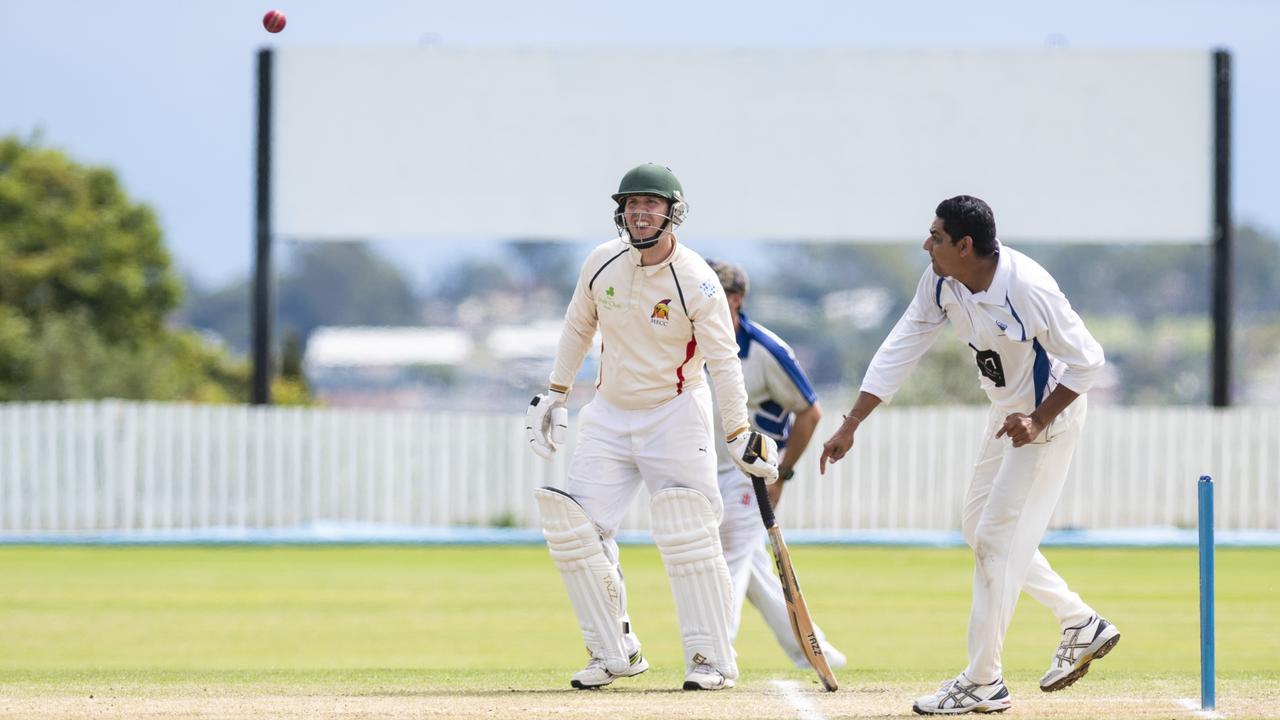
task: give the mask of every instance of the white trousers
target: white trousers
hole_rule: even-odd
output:
[[[566,491],[578,502],[600,532],[607,556],[616,565],[618,561],[617,530],[643,483],[651,494],[667,488],[682,487],[697,490],[708,498],[720,518],[723,505],[716,484],[716,454],[710,389],[703,384],[681,394],[661,406],[645,410],[626,410],[617,407],[598,395],[579,412],[577,444],[569,465]],[[628,652],[635,652],[638,641],[630,634],[626,640]],[[626,619],[626,594],[623,586],[621,596],[623,614]]]
[[[758,610],[776,639],[793,663],[807,667],[807,660],[794,635],[787,610],[781,584],[775,572],[772,556],[766,548],[766,537],[751,480],[736,467],[719,473],[720,490],[724,500],[724,512],[720,527],[721,544],[733,583],[734,597],[731,637],[736,638],[740,626],[743,604],[747,599]],[[819,638],[823,638],[821,630],[814,626]]]
[[[991,683],[1002,676],[1001,653],[1003,642],[1021,590],[1048,607],[1064,627],[1082,623],[1094,613],[1050,566],[1038,548],[1059,499],[1087,411],[1087,397],[1078,397],[1034,442],[1015,449],[1007,437],[994,438],[1008,414],[993,407],[963,509],[962,528],[965,539],[975,553],[972,605],[968,637],[968,666],[964,673],[973,683]]]

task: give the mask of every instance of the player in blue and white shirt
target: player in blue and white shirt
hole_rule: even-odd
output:
[[[749,283],[746,273],[739,266],[708,259],[724,290],[734,323],[747,398],[748,421],[752,429],[773,438],[779,448],[779,481],[768,486],[769,499],[776,508],[785,481],[792,479],[797,461],[808,445],[821,417],[821,407],[811,384],[788,344],[763,326],[748,318],[743,306]],[[717,450],[719,485],[724,507],[719,533],[724,554],[733,581],[734,597],[731,632],[736,639],[744,600],[749,600],[759,611],[787,655],[797,667],[806,668],[809,664],[792,630],[783,592],[764,542],[764,533],[752,481],[736,466],[720,431]],[[845,666],[845,656],[827,641],[820,628],[815,627],[825,655],[833,670]]]
[[[992,210],[982,199],[960,195],[940,203],[923,247],[932,259],[907,310],[874,356],[854,405],[840,428],[824,446],[819,468],[839,460],[852,448],[855,431],[879,404],[889,402],[947,322],[972,349],[981,385],[993,405],[963,509],[962,530],[976,557],[966,670],[931,695],[919,698],[912,709],[925,715],[1002,711],[1010,706],[1009,693],[1002,680],[1001,648],[1020,590],[1049,607],[1060,622],[1063,635],[1048,672],[1041,678],[1041,689],[1049,693],[1069,686],[1086,673],[1092,660],[1103,657],[1119,641],[1119,632],[1072,591],[1037,549],[1063,489],[1069,464],[1085,418],[1087,393],[1105,362],[1103,352],[1048,272],[1032,259],[998,242]]]

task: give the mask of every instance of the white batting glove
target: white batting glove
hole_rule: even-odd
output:
[[[557,445],[566,440],[568,416],[565,404],[566,393],[550,390],[546,393],[534,395],[526,412],[526,431],[529,447],[536,454],[545,459],[551,459],[557,449]]]
[[[764,479],[767,485],[774,483],[778,477],[778,452],[776,442],[771,438],[755,431],[745,431],[727,442],[730,455],[734,463],[747,475]]]

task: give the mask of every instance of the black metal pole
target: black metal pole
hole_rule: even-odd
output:
[[[270,381],[272,372],[271,353],[272,319],[273,311],[271,287],[271,200],[270,195],[271,163],[272,50],[264,48],[258,54],[257,142],[256,153],[255,256],[252,307],[252,361],[253,367],[252,404],[266,405],[271,403]]]
[[[1232,221],[1230,201],[1231,134],[1230,129],[1231,111],[1231,56],[1228,50],[1219,49],[1213,53],[1214,81],[1214,185],[1213,210],[1214,216],[1212,310],[1214,327],[1212,405],[1216,407],[1227,407],[1231,405],[1231,361],[1233,276],[1232,257]]]

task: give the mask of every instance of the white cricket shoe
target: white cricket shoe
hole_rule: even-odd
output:
[[[918,698],[913,705],[913,711],[918,714],[939,715],[943,714],[984,713],[998,713],[1003,712],[1011,707],[1010,693],[1001,679],[989,684],[983,685],[972,683],[963,673],[955,678],[943,682],[937,691],[933,694]]]
[[[627,671],[621,674],[614,674],[606,669],[604,659],[592,657],[584,669],[574,674],[571,681],[571,686],[576,689],[597,689],[611,684],[616,678],[634,676],[649,670],[649,664],[638,649],[629,659],[630,665]]]
[[[695,663],[686,675],[683,685],[683,690],[715,690],[731,688],[735,685],[734,680],[727,678],[717,669],[706,663]]]
[[[1120,639],[1120,633],[1114,625],[1095,614],[1092,618],[1080,625],[1064,629],[1062,639],[1055,653],[1048,670],[1040,681],[1040,689],[1045,692],[1054,692],[1068,687],[1087,674],[1092,661],[1103,657],[1113,649]]]
[[[832,670],[837,670],[846,666],[847,660],[846,655],[823,638],[820,643],[823,654],[826,658],[829,666]],[[802,651],[791,655],[791,658],[796,667],[802,669],[806,669],[810,667],[808,659]]]

